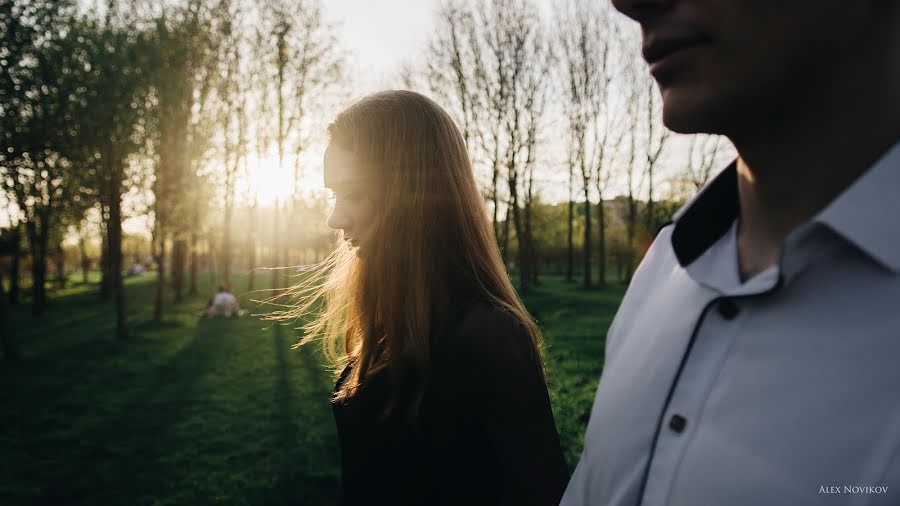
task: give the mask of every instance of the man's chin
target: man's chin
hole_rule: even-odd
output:
[[[746,100],[739,99],[710,86],[682,86],[669,86],[663,93],[662,122],[669,130],[682,134],[708,134],[727,135],[735,132],[748,117],[752,117],[755,111],[749,110],[745,104]]]
[[[663,124],[671,131],[682,134],[722,134],[724,126],[721,122],[721,111],[708,101],[694,99],[690,97],[679,96],[678,92],[669,91],[664,99],[662,115]]]

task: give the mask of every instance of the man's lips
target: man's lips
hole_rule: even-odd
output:
[[[642,50],[643,56],[651,68],[657,67],[661,64],[668,58],[683,50],[708,43],[711,39],[701,34],[685,34],[671,35],[663,34],[661,35],[651,34],[645,38]]]

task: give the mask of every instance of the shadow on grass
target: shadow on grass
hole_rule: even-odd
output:
[[[155,491],[165,489],[178,482],[181,470],[164,465],[165,456],[182,446],[176,427],[188,411],[205,402],[198,394],[197,382],[210,367],[220,349],[205,343],[199,326],[196,333],[167,360],[140,378],[111,366],[101,374],[109,383],[108,388],[117,391],[123,398],[117,403],[115,397],[104,397],[105,406],[92,406],[97,410],[90,419],[93,426],[82,428],[77,434],[79,441],[67,445],[75,453],[48,459],[43,482],[48,485],[33,505],[83,504],[126,504],[140,497],[153,497]],[[141,351],[151,351],[140,343],[130,342],[125,354],[140,355]],[[96,343],[106,346],[108,355],[117,352],[106,343]],[[133,362],[138,358],[127,358],[124,362]],[[120,477],[129,477],[123,482]]]
[[[336,504],[339,482],[335,474],[321,473],[309,446],[305,444],[310,439],[307,434],[300,433],[299,427],[302,410],[298,410],[295,401],[297,397],[294,381],[299,380],[306,383],[319,381],[322,376],[321,365],[305,351],[292,350],[289,336],[285,336],[285,326],[276,323],[272,326],[273,330],[272,342],[276,362],[277,382],[274,398],[277,408],[279,437],[285,444],[281,451],[278,473],[272,493],[265,503],[294,506],[328,504]],[[314,420],[308,417],[304,420],[308,423]],[[317,423],[334,423],[330,420],[323,421]],[[295,365],[299,365],[300,370],[295,370]]]

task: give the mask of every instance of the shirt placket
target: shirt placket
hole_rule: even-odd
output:
[[[722,295],[708,304],[695,328],[695,334],[680,372],[677,376],[671,397],[662,419],[644,493],[642,505],[667,505],[669,493],[677,477],[680,464],[693,436],[702,426],[702,409],[718,374],[747,316],[736,300]]]

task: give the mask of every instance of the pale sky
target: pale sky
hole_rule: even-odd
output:
[[[326,19],[338,25],[341,40],[350,53],[351,66],[358,74],[353,77],[359,80],[363,92],[369,92],[392,85],[401,66],[407,62],[418,62],[434,27],[434,15],[440,4],[440,0],[323,0]]]
[[[435,25],[436,14],[441,4],[441,0],[322,0],[326,19],[339,25],[340,38],[350,53],[354,69],[359,72],[358,79],[363,93],[379,90],[396,84],[396,79],[401,66],[409,62],[420,63]],[[543,14],[550,14],[554,2],[550,0],[535,0]]]

